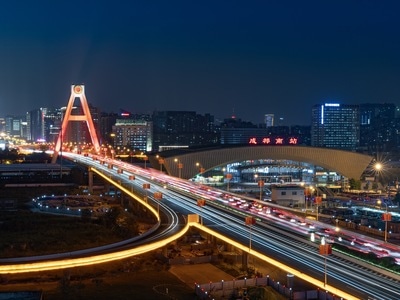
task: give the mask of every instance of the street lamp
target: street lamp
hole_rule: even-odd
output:
[[[143,183],[142,188],[143,186],[143,188],[146,192],[145,197],[144,197],[145,199],[146,204],[148,201],[147,201],[148,199],[147,190],[150,189],[150,184],[148,183]]]
[[[258,182],[258,186],[260,187],[260,196],[259,194],[260,199],[258,200],[262,201],[262,190],[265,184],[265,183],[264,181],[260,179]]]
[[[197,204],[202,210],[203,205],[204,207],[206,203],[206,200],[204,199],[199,199],[197,200]],[[203,218],[204,217],[200,216],[201,220],[201,225],[203,225]]]
[[[318,222],[319,212],[319,205],[322,204],[322,197],[318,195],[318,187],[317,189],[317,196],[315,197],[316,209],[316,219]]]
[[[229,193],[229,187],[230,181],[232,178],[232,174],[228,173],[227,175],[226,173],[227,185],[227,190]]]
[[[391,221],[391,213],[388,212],[388,206],[386,202],[383,202],[385,205],[386,209],[385,213],[382,214],[382,219],[385,223],[384,241],[387,242],[387,238],[388,232],[387,228],[388,226],[388,221]],[[382,204],[382,199],[381,201],[380,199],[376,202],[380,205]]]
[[[251,227],[256,223],[256,219],[254,217],[248,216],[245,219],[245,224],[248,225],[249,225],[249,252],[251,252]]]
[[[378,191],[379,187],[379,180],[380,174],[383,169],[383,165],[380,163],[378,162],[374,164],[373,168],[375,172],[374,180],[376,184],[376,188]]]
[[[196,162],[196,167],[200,168],[199,169],[199,174],[203,174],[205,170],[202,165],[198,162]]]
[[[158,160],[160,166],[160,170],[162,173],[163,167],[164,162],[165,164],[165,160],[161,157],[158,155],[156,155],[156,157]]]
[[[327,284],[327,259],[326,257],[331,254],[332,254],[332,245],[327,243],[326,244],[325,237],[322,237],[321,240],[319,248],[319,253],[324,256],[324,288]]]
[[[160,206],[159,202],[161,201],[163,196],[161,192],[154,192],[154,199],[159,201],[157,201],[158,207],[157,205],[158,209],[158,216],[160,216]]]
[[[147,168],[147,160],[148,158],[145,152],[141,152],[141,154],[144,158],[144,164],[145,162],[144,167],[146,170]]]
[[[179,160],[178,158],[175,158],[174,161],[177,162],[178,166],[178,175],[179,173],[178,177],[181,178],[183,165]]]

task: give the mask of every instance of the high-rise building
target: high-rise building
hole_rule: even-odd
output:
[[[214,124],[214,118],[211,114],[200,115],[193,111],[155,111],[152,117],[154,129],[153,149],[158,152],[162,148],[173,147],[203,146],[219,143],[219,134],[216,132]]]
[[[270,127],[274,126],[274,114],[265,114],[265,125],[266,127]]]
[[[41,142],[45,141],[45,119],[44,117],[46,113],[47,109],[45,108],[40,108],[38,109],[32,110],[27,113],[26,122],[27,120],[27,139],[28,141],[37,142]]]
[[[367,153],[386,152],[394,150],[397,146],[397,136],[398,128],[396,116],[396,106],[390,103],[380,104],[360,104],[360,149],[369,152]]]
[[[100,135],[99,133],[100,144],[112,144],[114,143],[113,134],[113,126],[115,125],[116,121],[119,117],[120,116],[116,113],[105,113],[103,112],[100,117],[99,124],[99,129]]]
[[[52,108],[46,108],[44,116],[44,134],[46,142],[55,143],[59,134],[61,127],[62,116],[63,114],[63,109],[59,108],[58,109]]]
[[[5,117],[5,133],[10,136],[20,138],[26,138],[26,136],[24,133],[24,127],[23,123],[26,122],[26,115],[25,117],[9,115]]]
[[[311,145],[317,147],[323,147],[340,149],[354,151],[359,147],[359,130],[360,126],[359,107],[358,105],[347,105],[336,103],[326,103],[312,106],[311,142]]]
[[[142,118],[118,118],[115,125],[113,126],[114,144],[114,148],[118,148],[127,147],[133,151],[140,151],[147,152],[152,151],[152,143],[153,123],[149,121]]]
[[[293,136],[297,137],[299,142],[298,144],[301,145],[311,146],[311,126],[294,125],[290,127],[290,135]]]

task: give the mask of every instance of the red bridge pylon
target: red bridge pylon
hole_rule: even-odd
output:
[[[97,152],[101,151],[97,135],[91,115],[85,94],[84,85],[71,85],[71,95],[63,118],[60,132],[55,146],[53,155],[52,159],[52,163],[55,163],[59,154],[63,141],[63,137],[66,133],[67,127],[70,121],[86,121],[89,132],[91,138],[92,144]],[[71,115],[72,108],[76,98],[79,98],[82,106],[83,111],[83,115]]]

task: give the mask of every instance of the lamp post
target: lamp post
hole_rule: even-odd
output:
[[[199,169],[199,174],[203,174],[205,170],[199,162],[197,162],[196,165],[196,167],[200,168]]]
[[[326,257],[332,253],[332,246],[331,244],[327,244],[325,240],[325,237],[322,237],[321,240],[319,248],[319,253],[324,256],[324,288],[327,284],[327,259]]]
[[[316,219],[318,222],[319,212],[319,206],[322,202],[322,197],[317,195],[315,198],[316,208]],[[318,195],[318,191],[317,189],[317,193]]]
[[[141,155],[144,156],[144,168],[147,169],[147,158],[148,158],[145,152],[141,152]]]
[[[251,230],[252,224],[253,226],[256,222],[256,219],[254,217],[248,216],[245,219],[245,224],[248,225],[249,225],[249,252],[251,252]]]
[[[164,171],[163,170],[163,165],[165,162],[165,160],[161,157],[158,155],[156,155],[156,157],[158,160],[160,167],[160,172]]]
[[[264,181],[260,179],[258,182],[258,186],[260,187],[260,191],[259,200],[262,201],[262,190],[264,186],[265,182]]]
[[[144,196],[145,199],[146,204],[148,202],[147,199],[148,198],[147,194],[147,190],[150,189],[150,184],[148,183],[143,183],[142,188],[143,186],[143,190],[144,188],[146,192],[145,198]]]
[[[375,180],[376,184],[376,188],[378,191],[379,187],[379,180],[380,174],[383,169],[383,165],[379,162],[378,162],[374,164],[373,168],[375,172],[374,180]]]
[[[388,225],[388,221],[391,221],[391,213],[388,212],[388,206],[386,202],[383,202],[384,203],[386,208],[385,213],[382,214],[382,219],[385,223],[384,241],[387,242],[388,231],[387,229]],[[380,205],[382,204],[382,199],[381,201],[380,199],[376,202]]]
[[[197,204],[202,210],[203,205],[204,207],[206,203],[206,200],[204,199],[199,199],[197,200]],[[201,225],[203,225],[203,218],[204,217],[200,216],[201,220]]]
[[[229,189],[230,181],[232,178],[232,174],[228,173],[227,175],[226,173],[227,185],[227,190],[229,193]]]
[[[183,165],[180,161],[179,159],[175,158],[174,161],[177,162],[178,166],[178,176],[180,179],[182,175],[182,171]]]
[[[154,199],[159,201],[157,201],[158,205],[158,216],[160,216],[160,206],[159,202],[161,201],[163,196],[161,192],[155,192],[154,195]]]

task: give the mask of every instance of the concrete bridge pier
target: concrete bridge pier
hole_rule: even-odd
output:
[[[247,270],[248,269],[248,265],[249,255],[247,252],[243,251],[242,252],[242,268],[243,270]]]
[[[90,194],[93,194],[93,172],[90,167],[88,170],[88,190]]]

